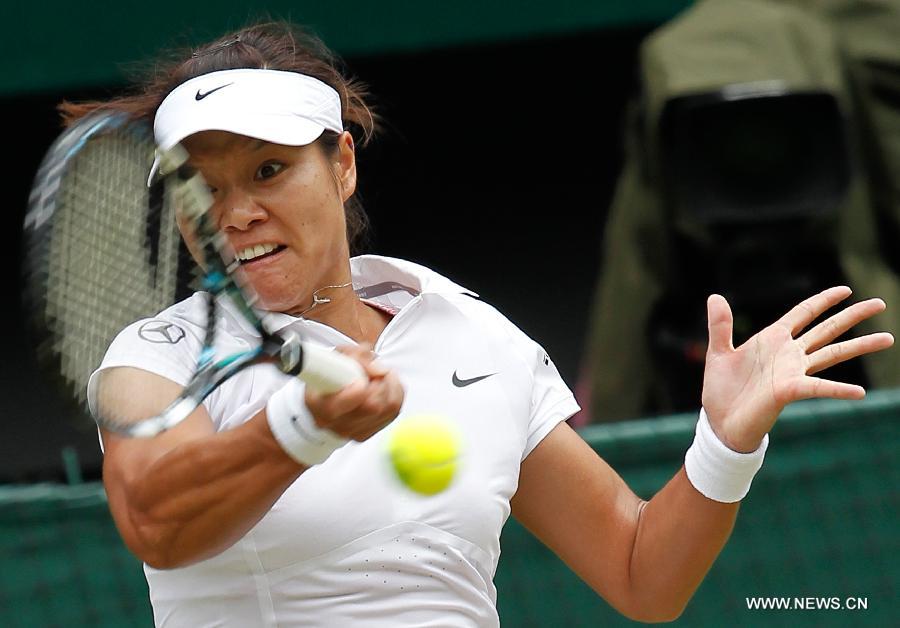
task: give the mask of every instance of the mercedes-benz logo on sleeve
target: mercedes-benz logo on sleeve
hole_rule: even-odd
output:
[[[138,331],[138,335],[145,341],[157,344],[177,344],[185,335],[184,330],[175,324],[159,320],[152,320],[143,324]]]

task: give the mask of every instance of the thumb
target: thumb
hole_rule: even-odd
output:
[[[732,343],[733,323],[733,317],[731,309],[726,299],[722,295],[714,294],[707,299],[708,329],[709,337],[708,354],[716,354],[735,350]]]

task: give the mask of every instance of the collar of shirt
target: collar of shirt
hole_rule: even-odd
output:
[[[361,255],[350,259],[352,286],[359,297],[392,311],[398,312],[420,294],[467,294],[476,298],[478,294],[421,265],[409,261],[377,255]],[[338,340],[343,340],[337,344],[345,344],[350,340],[338,331],[315,321],[299,318],[285,313],[259,311],[271,333],[276,333],[293,324],[301,324],[304,328],[304,333],[319,337],[323,341],[334,343]],[[235,316],[245,330],[255,333],[241,316]]]

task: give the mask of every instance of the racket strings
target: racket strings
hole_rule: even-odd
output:
[[[51,328],[49,337],[54,339],[48,349],[59,359],[61,375],[71,384],[79,400],[85,403],[87,379],[100,363],[110,342],[124,327],[138,319],[151,317],[176,302],[177,296],[189,293],[191,288],[183,284],[196,278],[194,267],[181,243],[172,206],[166,202],[149,204],[149,190],[143,184],[152,159],[152,145],[143,138],[124,134],[109,134],[94,138],[71,160],[59,185],[53,230],[50,235],[46,272],[46,321]]]

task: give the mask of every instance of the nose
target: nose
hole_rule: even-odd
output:
[[[251,199],[245,196],[239,198],[235,195],[229,195],[223,200],[221,214],[218,221],[219,229],[226,232],[231,231],[245,231],[257,224],[265,221],[267,217],[266,211]]]

